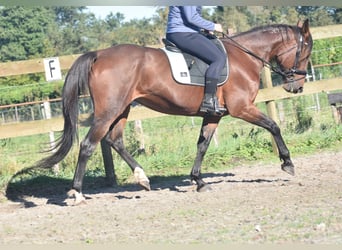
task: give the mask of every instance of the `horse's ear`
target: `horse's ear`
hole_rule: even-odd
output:
[[[303,35],[304,34],[308,34],[309,32],[309,19],[306,19],[304,22],[304,23],[300,20],[298,21],[297,25],[301,30]]]
[[[297,27],[302,28],[303,24],[302,20],[298,20],[297,25]]]

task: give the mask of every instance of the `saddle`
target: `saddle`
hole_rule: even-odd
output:
[[[205,86],[205,73],[209,65],[205,63],[205,62],[198,58],[182,51],[173,43],[165,38],[161,39],[166,46],[160,49],[164,51],[168,58],[171,68],[172,75],[176,82],[183,84],[201,86]],[[224,84],[228,78],[229,72],[228,56],[227,61],[219,79],[218,87],[219,86]],[[215,38],[211,37],[210,41],[214,43],[223,53],[227,55],[226,51],[221,41],[215,37]]]

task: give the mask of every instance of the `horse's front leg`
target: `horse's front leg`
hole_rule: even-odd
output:
[[[281,166],[282,170],[286,172],[291,175],[295,174],[294,170],[294,166],[291,160],[289,151],[283,139],[279,126],[270,118],[264,114],[259,111],[254,105],[244,109],[237,115],[231,115],[240,118],[251,123],[259,126],[269,131],[273,136],[277,146],[280,159],[284,161]]]
[[[291,175],[295,175],[294,166],[292,162],[290,157],[290,153],[283,139],[279,126],[270,118],[264,115],[265,116],[261,119],[261,123],[263,124],[265,123],[264,127],[272,134],[277,146],[280,159],[283,160],[281,167],[282,170]]]
[[[210,190],[210,188],[207,183],[204,182],[201,176],[201,167],[203,159],[210,143],[212,137],[218,125],[220,118],[218,117],[209,118],[211,117],[205,117],[203,120],[199,138],[197,144],[197,152],[194,164],[190,173],[191,181],[195,181],[197,185],[197,191],[201,192]]]

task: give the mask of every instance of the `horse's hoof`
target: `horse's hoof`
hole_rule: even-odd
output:
[[[206,184],[205,185],[199,186],[197,188],[197,192],[208,192],[212,191],[212,189],[210,185]]]
[[[150,191],[151,189],[150,185],[148,181],[142,181],[138,183],[141,187],[143,187],[146,191]]]
[[[149,180],[146,176],[142,168],[138,167],[137,166],[134,170],[134,176],[137,183],[141,186],[147,191],[150,191],[151,189],[149,182]]]
[[[76,189],[72,189],[67,193],[68,197],[73,198],[74,198],[74,203],[73,205],[75,206],[83,204],[86,204],[86,200],[82,193],[75,190]]]
[[[281,167],[282,170],[291,175],[294,176],[295,174],[294,166],[292,164],[288,165],[289,164],[282,164]]]

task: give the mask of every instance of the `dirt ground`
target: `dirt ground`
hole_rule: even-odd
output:
[[[59,184],[53,181],[49,187],[44,182],[40,187],[26,192],[21,190],[19,195],[13,191],[14,198],[0,201],[0,244],[40,243],[174,243],[305,243],[342,244],[342,150],[331,152],[323,152],[293,159],[296,169],[296,176],[292,177],[280,170],[280,164],[265,164],[246,165],[218,173],[204,173],[205,181],[211,184],[212,191],[203,193],[195,192],[195,186],[191,185],[187,176],[179,176],[174,178],[152,179],[150,192],[144,191],[134,185],[130,185],[111,188],[95,185],[84,190],[88,203],[78,206],[72,206],[72,199],[66,199],[65,192],[70,183],[59,180]]]

